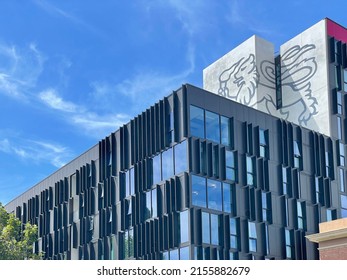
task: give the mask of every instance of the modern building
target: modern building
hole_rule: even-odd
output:
[[[274,45],[255,35],[204,70],[204,90],[187,84],[155,104],[97,144],[85,153],[6,205],[7,210],[14,213],[24,222],[36,223],[39,228],[39,238],[34,250],[44,252],[45,259],[319,259],[317,245],[304,237],[319,232],[319,223],[347,217],[346,153],[347,29],[328,19],[324,19],[281,46],[279,55],[274,55]]]

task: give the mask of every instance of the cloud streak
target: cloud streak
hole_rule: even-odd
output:
[[[29,160],[35,163],[48,162],[55,167],[59,168],[66,164],[74,156],[72,152],[66,147],[54,143],[42,141],[10,139],[5,138],[0,141],[0,151],[7,154],[14,155],[23,160]]]

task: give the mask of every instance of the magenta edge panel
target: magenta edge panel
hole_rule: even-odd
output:
[[[336,23],[328,19],[327,20],[327,33],[328,35],[333,37],[340,41],[347,42],[347,29]]]

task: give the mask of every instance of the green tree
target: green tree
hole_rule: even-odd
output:
[[[33,253],[33,244],[37,239],[37,226],[29,223],[25,224],[22,231],[22,226],[21,221],[12,214],[7,213],[5,209],[0,202],[0,260],[10,260],[33,259],[40,259],[41,256]]]

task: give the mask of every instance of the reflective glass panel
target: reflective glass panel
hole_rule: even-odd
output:
[[[202,109],[191,105],[190,108],[190,131],[192,136],[195,136],[201,138],[205,138],[204,123],[204,110]]]
[[[226,212],[230,213],[232,208],[232,198],[231,185],[226,183],[223,183],[223,211]]]
[[[180,260],[187,260],[191,259],[189,257],[189,248],[188,246],[186,247],[180,248]]]
[[[345,195],[341,195],[341,206],[342,208],[346,208],[347,210],[347,196]]]
[[[222,193],[221,182],[214,180],[207,180],[207,188],[208,204],[208,208],[216,210],[222,211]]]
[[[222,116],[221,117],[221,144],[225,145],[226,146],[231,146],[231,121],[229,118]]]
[[[205,212],[202,212],[202,239],[203,243],[210,243],[210,223],[209,214]]]
[[[156,184],[160,182],[161,180],[161,167],[160,154],[156,156],[152,159],[153,165],[153,180],[152,184]]]
[[[173,149],[169,149],[162,153],[162,170],[163,180],[165,180],[173,176],[174,175],[173,158]]]
[[[219,245],[219,221],[218,216],[219,215],[211,214],[211,244],[215,245]]]
[[[188,214],[188,209],[187,211],[181,212],[180,215],[180,235],[181,243],[188,242],[189,240],[189,234],[188,227],[189,229]]]
[[[211,112],[209,111],[205,111],[206,129],[206,139],[208,139],[212,141],[220,143],[220,130],[219,119],[219,115]]]
[[[151,191],[147,191],[149,192],[146,192],[146,206],[145,219],[151,218],[151,212],[152,214],[151,207]]]
[[[192,204],[196,206],[204,207],[206,208],[207,207],[206,192],[206,179],[198,176],[194,176],[193,174],[192,179]]]
[[[173,249],[175,250],[170,251],[170,260],[179,260],[179,258],[178,249]]]
[[[182,172],[187,171],[187,141],[183,141],[182,143],[178,144],[174,147],[175,157],[175,174],[178,174]]]
[[[152,217],[157,217],[157,190],[156,188],[151,191],[152,197]]]
[[[130,169],[130,195],[133,195],[135,192],[135,183],[134,172],[134,168]]]

